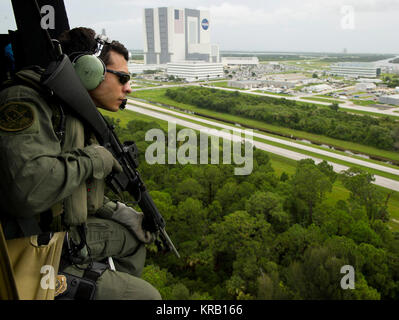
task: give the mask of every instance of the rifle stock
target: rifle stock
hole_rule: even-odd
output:
[[[87,91],[83,86],[74,69],[70,60],[66,55],[62,55],[57,61],[52,61],[44,73],[41,80],[43,85],[50,90],[50,94],[59,100],[81,119],[90,126],[96,136],[100,144],[109,150],[118,161],[123,168],[123,172],[116,174],[111,173],[107,178],[106,182],[115,193],[119,194],[126,191],[134,197],[142,211],[144,215],[143,226],[145,230],[158,234],[164,246],[175,253],[179,258],[180,256],[165,230],[165,222],[148,192],[137,170],[138,164],[137,160],[135,156],[137,149],[134,143],[121,144],[113,129],[106,121],[98,110]]]

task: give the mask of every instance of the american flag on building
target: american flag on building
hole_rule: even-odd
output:
[[[175,33],[182,34],[184,33],[184,17],[183,10],[174,10],[175,13],[174,26]]]

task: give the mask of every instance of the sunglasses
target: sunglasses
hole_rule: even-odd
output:
[[[114,74],[119,77],[119,82],[123,85],[125,85],[129,80],[130,82],[130,75],[126,73],[121,72],[113,70],[107,69],[106,71],[110,73]]]

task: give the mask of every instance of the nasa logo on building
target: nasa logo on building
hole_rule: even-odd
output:
[[[201,23],[201,25],[204,30],[208,30],[209,26],[209,21],[207,19],[203,19]]]

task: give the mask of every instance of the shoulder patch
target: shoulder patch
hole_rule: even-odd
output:
[[[35,118],[33,109],[29,104],[22,102],[10,102],[0,107],[0,130],[11,132],[15,132],[24,130],[32,126]]]

